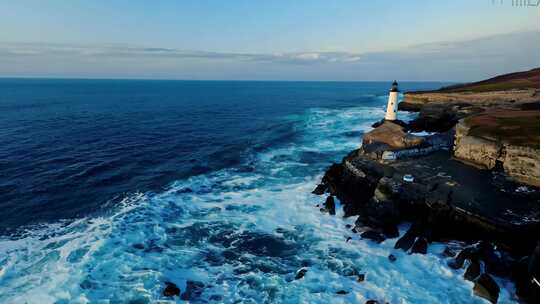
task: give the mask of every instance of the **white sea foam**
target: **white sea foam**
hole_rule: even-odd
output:
[[[344,225],[354,223],[354,218],[343,219],[339,203],[337,216],[322,214],[316,206],[324,200],[310,193],[320,178],[328,157],[335,161],[359,145],[359,137],[342,135],[344,131],[365,131],[375,119],[385,112],[380,109],[359,107],[345,110],[311,109],[297,123],[302,135],[298,142],[262,152],[254,157],[254,172],[242,172],[232,168],[175,182],[164,192],[131,195],[108,213],[66,224],[59,223],[31,230],[22,238],[0,240],[0,303],[181,303],[181,299],[166,299],[162,295],[165,280],[173,282],[185,291],[187,280],[201,281],[206,285],[201,295],[191,302],[258,303],[362,303],[371,298],[391,303],[486,303],[472,294],[472,283],[463,280],[463,272],[450,269],[439,255],[443,248],[442,244],[431,245],[427,255],[409,255],[393,249],[395,238],[376,244],[360,239]],[[500,298],[501,303],[513,302],[511,284],[498,278],[499,284],[503,287]],[[294,280],[295,272],[301,268],[309,269],[302,280]],[[366,274],[366,280],[360,283],[352,276],[354,272]],[[390,252],[398,257],[394,264],[387,259]],[[306,157],[318,158],[314,153],[324,153],[317,162]],[[338,290],[348,291],[347,295],[335,295]]]

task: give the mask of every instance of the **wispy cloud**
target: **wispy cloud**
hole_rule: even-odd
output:
[[[122,59],[130,58],[135,59],[219,59],[250,61],[277,62],[295,64],[321,63],[328,62],[351,62],[360,60],[360,55],[343,52],[312,52],[290,53],[273,53],[269,54],[251,53],[213,52],[209,51],[174,49],[176,48],[140,47],[121,45],[103,45],[99,46],[93,45],[53,44],[29,43],[0,43],[0,54],[4,56],[13,57],[50,56],[64,56],[76,57],[81,59],[88,58],[94,59],[99,58]]]
[[[472,40],[423,44],[395,50],[365,53],[359,52],[329,52],[317,51],[273,53],[247,53],[219,52],[158,47],[145,47],[115,44],[101,45],[87,45],[40,43],[0,43],[0,76],[103,77],[209,79],[273,79],[306,80],[369,80],[392,79],[415,80],[445,80],[466,81],[479,79],[497,74],[540,66],[540,31],[499,35]]]

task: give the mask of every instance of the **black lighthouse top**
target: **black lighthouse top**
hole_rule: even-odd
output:
[[[393,84],[392,82],[392,87],[390,91],[393,92],[399,92],[398,88],[398,84],[397,81],[394,80]]]

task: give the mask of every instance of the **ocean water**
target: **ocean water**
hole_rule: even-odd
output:
[[[0,87],[0,303],[184,303],[180,298],[164,298],[162,292],[166,281],[173,282],[184,292],[187,281],[200,281],[205,287],[191,297],[191,303],[364,303],[368,298],[391,303],[486,303],[472,294],[472,283],[463,279],[463,270],[451,270],[440,256],[445,244],[432,244],[427,255],[410,255],[393,249],[396,238],[376,244],[360,239],[347,228],[355,219],[321,213],[316,205],[324,202],[324,198],[310,194],[328,166],[359,146],[362,134],[376,121],[383,117],[389,83],[371,82],[228,82],[2,79]],[[497,277],[501,288],[500,303],[514,302],[512,283]],[[401,83],[403,90],[438,88],[442,83]],[[308,269],[303,279],[294,280],[297,270]],[[366,274],[365,282],[357,282],[354,273]],[[392,264],[387,257],[391,253],[398,257]]]

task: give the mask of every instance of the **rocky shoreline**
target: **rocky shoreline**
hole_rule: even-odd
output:
[[[418,92],[406,94],[403,102],[399,104],[400,109],[419,112],[418,117],[410,122],[384,121],[375,124],[373,130],[364,135],[362,147],[346,156],[341,162],[330,167],[313,193],[327,196],[323,210],[335,215],[334,197],[340,200],[346,217],[357,216],[356,225],[351,229],[363,238],[381,242],[387,238],[398,238],[394,248],[412,253],[425,254],[430,243],[460,241],[463,245],[458,248],[449,245],[441,254],[449,259],[449,266],[455,269],[466,267],[464,278],[474,282],[474,293],[494,303],[498,301],[499,287],[492,276],[510,278],[515,284],[517,297],[529,303],[540,303],[540,187],[540,90],[529,89],[474,92],[460,86],[460,92]],[[402,222],[412,223],[408,231],[400,237],[397,227]],[[428,136],[414,135],[411,131],[437,132]]]

